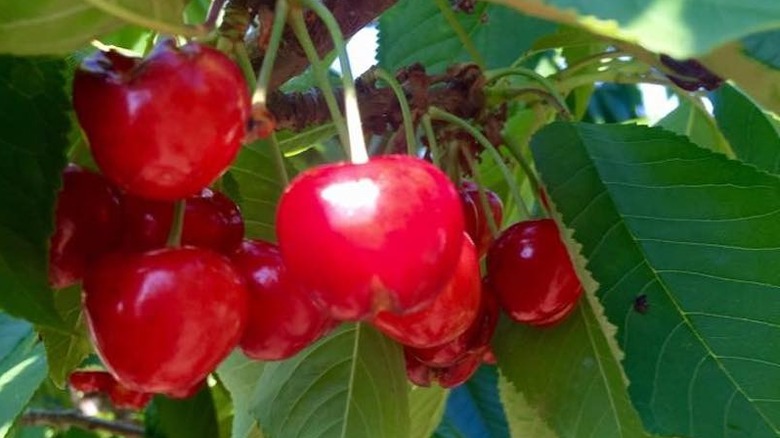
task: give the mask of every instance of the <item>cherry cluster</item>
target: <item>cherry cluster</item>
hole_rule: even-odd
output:
[[[502,221],[503,208],[499,196],[468,181],[457,187],[441,170],[425,160],[405,155],[374,156],[366,162],[320,165],[300,173],[282,194],[276,217],[277,244],[244,238],[244,221],[236,204],[217,190],[208,188],[233,160],[246,134],[250,110],[247,88],[238,68],[221,52],[192,42],[179,48],[165,39],[144,60],[112,51],[100,52],[86,59],[74,76],[73,105],[101,174],[70,165],[64,171],[50,251],[50,283],[57,289],[81,282],[89,332],[100,358],[117,383],[97,389],[110,393],[113,387],[142,394],[161,393],[173,397],[190,397],[225,356],[238,345],[250,359],[279,360],[293,356],[344,321],[365,321],[403,345],[409,379],[419,385],[455,386],[467,380],[482,362],[495,362],[490,343],[501,307],[513,320],[539,326],[555,324],[571,312],[582,290],[554,221],[546,219],[516,223],[492,240]],[[486,276],[482,279],[479,260],[486,255]]]
[[[106,394],[115,408],[131,410],[142,410],[151,400],[152,394],[144,393],[130,389],[118,382],[110,373],[103,371],[98,371],[87,370],[83,371],[76,371],[70,374],[69,379],[69,384],[72,389],[80,392],[86,395],[99,395]]]

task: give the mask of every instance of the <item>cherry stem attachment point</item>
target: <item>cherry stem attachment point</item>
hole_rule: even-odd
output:
[[[350,139],[345,120],[340,111],[337,100],[330,82],[328,76],[327,68],[323,64],[318,54],[314,44],[308,32],[301,8],[291,4],[289,16],[291,26],[296,37],[301,45],[310,63],[313,74],[322,91],[327,106],[334,124],[336,128],[339,139],[347,154],[351,157],[350,143]]]
[[[385,82],[393,91],[399,103],[402,115],[407,147],[407,153],[412,156],[416,156],[416,143],[412,116],[409,104],[404,91],[399,82],[391,75],[383,69],[377,68],[373,71],[377,78]]]
[[[265,105],[267,99],[268,87],[276,57],[282,38],[284,29],[287,19],[289,8],[288,4],[286,0],[277,0],[274,11],[274,18],[268,43],[260,70],[252,98],[252,104],[258,104]]]
[[[173,213],[171,225],[167,241],[167,247],[179,247],[181,244],[182,231],[183,231],[184,216],[186,208],[186,199],[182,199],[174,202],[173,209]]]
[[[526,218],[532,216],[522,197],[518,184],[511,172],[504,161],[500,153],[482,133],[464,120],[450,113],[435,107],[431,107],[428,112],[432,118],[444,121],[460,127],[470,134],[491,156],[501,172],[510,188],[511,193]]]
[[[324,23],[332,38],[335,50],[338,56],[342,73],[342,82],[344,97],[344,104],[349,141],[350,159],[353,164],[359,164],[369,162],[359,109],[356,90],[343,34],[337,21],[329,9],[317,0],[302,0],[302,4],[311,9]]]

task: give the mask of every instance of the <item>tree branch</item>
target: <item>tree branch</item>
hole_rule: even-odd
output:
[[[142,426],[134,423],[114,421],[110,421],[94,417],[87,416],[75,410],[62,411],[30,410],[23,415],[20,419],[20,424],[35,426],[51,426],[60,429],[65,429],[71,426],[75,426],[87,430],[98,430],[133,438],[144,438],[144,430]]]
[[[324,0],[323,4],[330,9],[339,23],[345,38],[349,38],[374,20],[398,0]],[[278,53],[269,87],[272,91],[289,79],[301,73],[309,64],[304,52],[291,30],[286,29]],[[269,30],[263,28],[263,23],[272,23],[273,5],[273,0],[249,0],[249,9],[256,13],[260,27],[251,29],[248,33],[245,41],[247,45],[254,69],[258,72],[262,62],[265,48],[264,43],[264,36]],[[305,16],[309,31],[319,54],[323,56],[333,49],[333,44],[330,36],[324,24],[312,12],[307,12]]]

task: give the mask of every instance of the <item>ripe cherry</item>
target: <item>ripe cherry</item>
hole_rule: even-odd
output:
[[[485,254],[493,240],[489,222],[490,218],[485,211],[479,192],[479,188],[475,183],[468,181],[463,181],[459,190],[462,202],[464,214],[466,231],[474,242],[478,250],[479,257]],[[490,212],[497,227],[500,228],[503,215],[503,205],[501,199],[492,191],[484,189],[485,195],[490,208]]]
[[[247,313],[247,294],[243,281],[227,259],[209,250],[184,247],[162,249],[144,253],[115,253],[105,256],[92,265],[84,280],[84,300],[89,330],[97,351],[106,366],[119,381],[130,389],[179,397],[186,395],[192,387],[200,383],[237,344],[245,326]]]
[[[449,367],[458,363],[470,356],[484,357],[490,350],[490,342],[497,326],[499,314],[499,307],[493,293],[487,284],[483,282],[479,313],[468,329],[456,338],[444,344],[428,348],[405,347],[406,354],[411,354],[421,362],[432,367]]]
[[[239,344],[244,353],[250,358],[258,360],[278,360],[291,357],[321,337],[334,325],[334,321],[318,306],[314,303],[307,290],[298,285],[289,274],[283,263],[280,251],[276,245],[258,240],[245,240],[231,258],[236,269],[246,280],[249,295],[248,312],[248,322]]]
[[[292,275],[312,291],[334,318],[341,320],[356,320],[368,318],[377,312],[387,310],[400,314],[416,311],[430,304],[454,273],[462,246],[463,232],[463,216],[457,190],[444,173],[424,160],[402,155],[389,155],[375,158],[364,164],[336,164],[317,167],[301,173],[285,191],[279,205],[276,224],[279,243],[285,262]]]
[[[481,362],[479,355],[469,355],[460,361],[447,367],[431,367],[421,362],[412,355],[406,353],[405,355],[407,376],[410,381],[417,386],[428,387],[435,381],[443,388],[450,388],[458,386],[466,382],[477,370]]]
[[[75,390],[88,394],[91,393],[106,392],[114,385],[116,381],[108,372],[102,371],[94,371],[87,370],[83,371],[75,371],[70,374],[68,379],[70,387]]]
[[[74,107],[80,123],[87,136],[94,159],[105,175],[118,186],[132,194],[150,199],[173,200],[193,195],[216,179],[236,156],[245,135],[250,106],[247,86],[239,69],[228,57],[215,49],[193,42],[177,48],[170,38],[157,45],[146,59],[125,56],[115,51],[98,52],[84,60],[74,77],[73,93]]]
[[[466,236],[463,240],[463,248],[460,255],[460,259],[453,277],[430,305],[416,312],[399,315],[386,311],[379,312],[372,321],[381,331],[404,345],[422,348],[431,347],[449,342],[467,330],[477,316],[480,305],[481,288],[480,269],[475,249],[471,239]]]
[[[205,188],[199,194],[186,199],[181,241],[182,245],[207,248],[227,255],[240,245],[244,234],[244,222],[238,207],[234,202],[220,192]],[[132,250],[143,251],[165,247],[173,219],[174,203],[169,201],[153,201],[129,195],[124,198],[122,205],[124,227],[122,248]]]
[[[490,248],[487,258],[487,271],[489,281],[495,292],[501,306],[508,315],[516,321],[538,326],[551,325],[565,318],[573,309],[582,291],[581,283],[577,277],[567,251],[560,237],[557,225],[551,218],[517,223],[503,232]]]
[[[115,384],[111,386],[107,392],[108,396],[115,408],[134,410],[141,410],[151,401],[153,394],[133,390],[126,387],[119,382],[115,382]]]
[[[58,196],[55,217],[55,230],[50,242],[49,257],[49,282],[55,288],[62,288],[75,284],[83,277],[86,266],[93,258],[110,250],[117,244],[120,234],[121,216],[118,192],[107,180],[97,173],[81,169],[74,165],[70,165],[63,171],[63,186]]]

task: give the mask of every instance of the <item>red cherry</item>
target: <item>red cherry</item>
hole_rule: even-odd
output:
[[[487,268],[488,278],[495,291],[500,304],[510,317],[516,321],[538,326],[554,324],[567,316],[573,308],[582,292],[582,287],[576,275],[566,249],[560,237],[557,225],[551,218],[517,223],[503,232],[490,248],[487,258]]]
[[[457,363],[446,367],[431,367],[426,365],[410,354],[405,354],[407,377],[414,385],[425,387],[429,387],[433,382],[437,382],[442,388],[450,388],[458,386],[466,382],[477,370],[481,362],[479,355],[469,355]]]
[[[403,155],[390,155],[374,158],[366,164],[336,164],[317,167],[301,173],[285,191],[279,205],[276,224],[279,243],[285,262],[292,275],[312,291],[334,318],[341,320],[356,320],[368,318],[379,311],[388,310],[399,314],[413,312],[430,304],[454,274],[462,246],[463,232],[463,218],[459,197],[454,186],[443,172],[423,160]]]
[[[115,407],[120,409],[141,410],[150,402],[153,395],[149,393],[140,392],[128,388],[116,381],[115,384],[111,386],[107,392],[109,398],[114,406]]]
[[[490,348],[490,342],[497,325],[499,313],[499,306],[492,292],[487,284],[483,282],[480,308],[477,317],[466,331],[448,343],[428,348],[404,347],[406,352],[412,355],[424,364],[434,367],[450,367],[464,360],[469,356],[475,356],[482,357]]]
[[[249,293],[248,322],[239,345],[248,357],[258,360],[279,360],[291,357],[324,335],[333,325],[333,321],[319,306],[315,305],[307,291],[294,282],[284,265],[281,254],[276,245],[258,240],[245,240],[231,258],[237,271],[245,278]]]
[[[462,203],[465,221],[465,227],[467,232],[477,246],[479,257],[485,254],[493,240],[493,236],[490,229],[489,218],[484,210],[480,195],[478,186],[474,183],[469,181],[463,181],[459,191]],[[503,216],[503,205],[501,199],[492,191],[484,189],[485,195],[491,210],[490,213],[494,219],[496,226],[500,228]]]
[[[85,393],[107,392],[114,385],[116,381],[108,372],[102,371],[75,371],[70,374],[68,379],[71,387],[75,390]]]
[[[167,394],[174,397],[181,396],[206,377],[236,345],[245,326],[247,311],[247,294],[242,280],[226,258],[208,250],[185,247],[164,249],[143,253],[115,253],[104,257],[92,265],[84,281],[84,297],[88,326],[96,349],[104,364],[122,384],[136,391]]]
[[[228,57],[215,49],[193,42],[177,48],[170,38],[157,45],[147,58],[141,59],[125,56],[115,51],[99,52],[85,59],[75,74],[73,89],[74,107],[80,123],[88,138],[93,157],[105,175],[116,184],[131,194],[151,199],[174,200],[192,195],[215,180],[235,158],[246,132],[250,103],[247,87],[240,70]]]
[[[480,269],[475,249],[471,239],[466,236],[463,240],[463,247],[456,270],[451,280],[438,295],[431,305],[413,313],[398,315],[385,311],[378,313],[371,322],[384,333],[403,344],[421,348],[431,347],[449,342],[467,330],[476,317],[480,304],[481,288]]]
[[[70,164],[63,172],[63,186],[58,196],[55,217],[55,230],[50,243],[49,256],[50,260],[49,271],[49,282],[55,288],[63,288],[74,284],[81,280],[86,266],[93,258],[110,250],[115,246],[120,235],[121,215],[118,194],[108,181],[100,175]]]
[[[186,203],[181,240],[182,245],[201,247],[228,254],[240,245],[244,234],[244,223],[237,204],[221,193],[204,187],[198,195],[186,199]],[[163,248],[166,244],[173,217],[174,203],[167,201],[153,201],[129,195],[124,198],[122,205],[124,225],[123,236],[123,249],[142,251]]]

